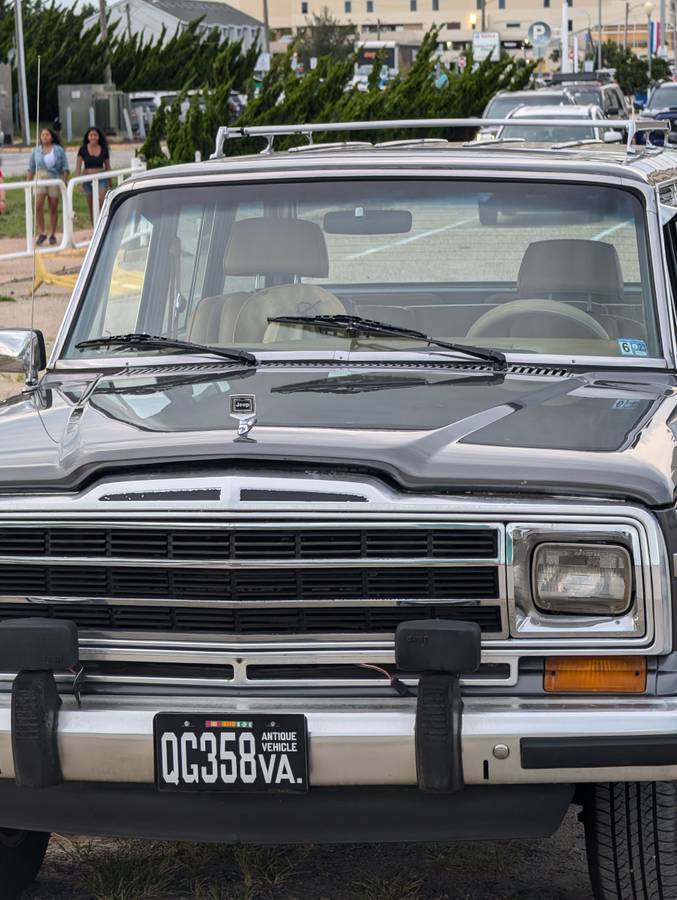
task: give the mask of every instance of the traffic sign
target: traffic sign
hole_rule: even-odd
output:
[[[552,30],[546,22],[538,21],[531,24],[528,30],[528,39],[535,48],[545,47],[550,44],[552,37]]]
[[[472,39],[473,58],[475,62],[482,62],[488,57],[493,61],[498,61],[500,58],[500,34],[497,32],[473,32]]]

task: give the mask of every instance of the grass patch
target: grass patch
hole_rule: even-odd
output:
[[[418,900],[422,897],[423,879],[412,875],[397,875],[389,877],[374,875],[363,881],[356,884],[358,891],[356,895],[363,900]]]
[[[172,891],[179,869],[176,857],[168,854],[166,845],[160,843],[127,841],[120,840],[103,844],[99,841],[79,842],[64,842],[64,848],[74,861],[79,885],[84,893],[99,900],[155,900],[166,895],[173,896]]]
[[[25,202],[23,190],[6,190],[6,213],[0,216],[0,241],[4,238],[25,238]],[[75,218],[74,225],[76,230],[90,228],[89,215],[85,194],[75,190],[74,197]],[[5,178],[4,184],[26,180],[24,175]],[[60,202],[59,211],[59,232],[62,227],[62,205]],[[49,221],[47,203],[45,203],[45,219],[47,228]]]
[[[281,889],[300,874],[300,868],[309,851],[305,848],[281,848],[133,841],[72,841],[62,837],[61,844],[76,873],[77,888],[72,895],[103,900],[218,900],[274,900],[281,895]]]
[[[8,295],[0,293],[0,302],[16,302],[16,298],[13,296]]]

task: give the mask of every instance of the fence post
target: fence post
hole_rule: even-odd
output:
[[[34,247],[33,230],[33,189],[24,189],[25,215],[26,239],[27,251],[32,252]]]

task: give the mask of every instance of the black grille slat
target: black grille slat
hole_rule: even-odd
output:
[[[96,556],[103,558],[202,560],[211,559],[244,561],[264,558],[284,560],[387,558],[404,559],[408,558],[491,559],[497,556],[498,532],[490,528],[455,528],[413,527],[348,528],[324,527],[316,529],[300,528],[225,529],[211,528],[93,528],[56,526],[48,528],[38,527],[0,528],[0,556],[56,556],[63,557]]]
[[[269,601],[350,599],[355,600],[384,599],[492,599],[498,597],[498,573],[495,567],[348,568],[272,569],[227,571],[216,569],[170,569],[138,567],[18,565],[0,568],[0,596],[20,595],[109,597],[118,599],[133,598],[161,598],[202,600]]]
[[[9,603],[0,605],[0,620],[41,616],[72,620],[82,629],[94,628],[106,630],[217,634],[268,634],[272,635],[311,634],[392,633],[399,623],[419,619],[439,619],[477,622],[485,633],[499,633],[501,626],[501,614],[498,606],[423,604],[393,607],[366,606],[315,608],[250,608],[240,609],[224,608],[141,606],[111,606],[80,603],[49,603],[31,604]]]

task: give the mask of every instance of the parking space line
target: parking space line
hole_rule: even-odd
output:
[[[618,224],[607,229],[592,237],[591,240],[599,240],[612,234],[624,227],[632,223],[633,220],[627,220]]]
[[[421,239],[430,236],[450,230],[472,222],[477,221],[476,217],[466,219],[438,228],[429,230],[394,242],[386,245],[382,245],[362,252],[345,257],[343,261],[348,261],[357,259],[399,246],[407,244]]]

